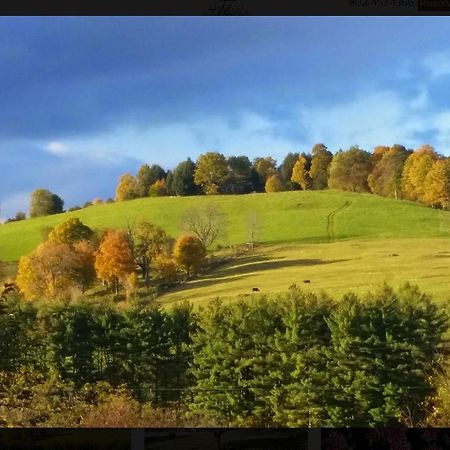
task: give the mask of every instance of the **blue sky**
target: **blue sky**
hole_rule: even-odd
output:
[[[446,17],[300,17],[296,18],[238,17],[0,17],[0,159],[2,170],[0,181],[0,209],[2,218],[11,217],[19,210],[27,210],[30,192],[41,186],[61,195],[68,207],[96,198],[113,196],[117,178],[125,171],[135,172],[142,163],[158,163],[168,170],[187,157],[195,159],[204,151],[220,151],[226,155],[273,156],[279,163],[289,151],[309,151],[316,142],[324,142],[332,152],[357,144],[370,152],[375,145],[399,143],[413,149],[426,142],[443,154],[450,155],[450,23]]]

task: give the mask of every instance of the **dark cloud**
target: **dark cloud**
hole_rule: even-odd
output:
[[[39,138],[86,134],[109,130],[121,123],[158,123],[208,114],[227,116],[240,109],[251,109],[270,113],[280,105],[291,105],[295,102],[320,102],[324,97],[328,101],[343,98],[373,77],[391,71],[399,52],[418,45],[411,37],[410,29],[417,25],[415,18],[357,18],[196,18],[119,17],[3,17],[0,23],[0,136]],[[444,29],[422,20],[421,47],[426,48],[431,41],[444,34]],[[383,31],[390,24],[390,36],[385,36]]]

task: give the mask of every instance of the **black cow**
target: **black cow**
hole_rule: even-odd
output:
[[[260,292],[259,288],[255,287],[251,290],[254,292]]]
[[[308,280],[303,280],[303,283],[309,283],[312,281]]]

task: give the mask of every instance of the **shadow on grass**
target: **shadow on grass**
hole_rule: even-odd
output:
[[[330,264],[348,261],[348,259],[325,260],[321,259],[297,259],[271,258],[260,255],[242,257],[230,266],[219,270],[215,272],[197,280],[190,281],[181,285],[165,290],[163,294],[178,293],[190,290],[212,286],[219,284],[227,283],[252,277],[251,272],[261,272],[290,267],[305,267],[319,265]],[[251,290],[253,285],[249,284],[248,288]]]
[[[211,275],[215,280],[254,272],[258,272],[285,268],[290,267],[300,267],[330,264],[348,261],[348,259],[336,259],[332,260],[314,259],[284,259],[278,258],[278,259],[256,256],[239,260],[239,264],[234,264],[230,267],[222,269],[213,275]]]
[[[241,280],[250,277],[250,275],[241,275],[237,274],[239,275],[229,278],[229,277],[226,278],[221,276],[217,277],[211,274],[208,278],[203,278],[196,280],[190,281],[181,285],[165,290],[164,294],[181,292],[189,290],[211,286],[223,283],[231,282],[237,280]]]

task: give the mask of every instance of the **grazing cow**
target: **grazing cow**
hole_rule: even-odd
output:
[[[259,288],[255,287],[251,290],[254,292],[260,292]]]
[[[390,256],[397,257],[395,256],[400,256],[398,254],[394,253]]]
[[[308,280],[303,280],[303,283],[309,283],[312,281]]]

